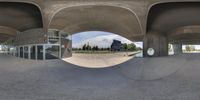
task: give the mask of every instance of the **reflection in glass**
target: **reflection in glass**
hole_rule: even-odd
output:
[[[59,31],[52,31],[54,30],[48,32],[48,40],[50,41],[47,41],[51,44],[59,44]]]
[[[61,34],[61,54],[62,58],[64,58],[72,56],[72,50],[71,49],[72,45],[70,44],[72,44],[71,39],[71,35],[65,34]]]
[[[20,57],[23,58],[23,47],[20,47]]]
[[[43,45],[39,45],[38,47],[37,45],[37,58],[40,60],[44,59],[43,58]]]
[[[46,59],[55,59],[59,58],[59,46],[55,45],[46,45],[45,48],[46,52],[45,57],[46,55]]]
[[[28,47],[26,45],[24,48],[24,58],[27,58],[28,60]]]
[[[35,46],[31,46],[30,50],[31,54],[31,57],[29,58],[34,59],[36,58],[35,55],[36,57],[35,51],[36,53],[36,47]]]

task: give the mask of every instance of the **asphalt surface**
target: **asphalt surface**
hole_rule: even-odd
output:
[[[0,99],[3,100],[200,100],[200,67],[199,63],[200,59],[200,54],[182,54],[182,55],[166,57],[150,58],[134,58],[130,60],[119,65],[107,68],[98,69],[82,68],[78,66],[67,63],[61,60],[39,61],[35,61],[22,59],[10,56],[0,55]]]

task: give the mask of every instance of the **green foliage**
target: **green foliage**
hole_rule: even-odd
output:
[[[127,50],[128,48],[128,47],[127,43],[126,43],[122,44],[122,46],[123,50]]]
[[[84,44],[82,48],[82,50],[86,50],[86,44]]]
[[[137,49],[135,44],[133,43],[129,44],[125,43],[123,44],[122,45],[122,49],[126,51],[136,51]]]
[[[76,50],[83,51],[81,50],[86,51],[109,51],[112,49],[110,47],[104,48],[100,48],[97,46],[90,46],[89,44],[85,44],[81,47],[83,48],[73,48],[73,50]],[[129,44],[125,43],[123,44],[122,45],[122,50],[127,51],[133,51],[142,50],[139,46],[138,49],[134,43]]]
[[[136,49],[136,45],[133,43],[129,44],[128,45],[128,50],[131,51],[135,51]]]
[[[195,46],[191,45],[186,45],[185,49],[186,47],[186,51],[195,51]]]

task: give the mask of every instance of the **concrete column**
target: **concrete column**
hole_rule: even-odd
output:
[[[182,44],[175,43],[177,44],[173,44],[173,49],[175,56],[177,54],[181,54],[182,52]]]
[[[29,44],[28,49],[28,59],[31,59],[31,46]]]
[[[16,47],[18,48],[18,56],[20,59],[20,47]]]
[[[23,47],[23,51],[22,55],[23,53],[23,58],[25,58],[25,54],[24,50],[25,50],[23,45],[22,49]]]
[[[61,33],[59,33],[59,40],[60,44],[59,49],[59,58],[62,59],[62,40]]]
[[[43,45],[43,60],[46,60],[46,55],[45,57],[46,54],[45,45]]]
[[[151,32],[147,33],[143,40],[143,56],[146,57],[151,57],[147,54],[147,50],[150,48],[153,48],[155,52],[154,55],[150,56],[152,57],[167,56],[168,54],[168,42],[167,38],[164,34],[156,32]]]
[[[35,45],[35,60],[37,60],[38,56],[37,52],[38,53],[37,45]]]

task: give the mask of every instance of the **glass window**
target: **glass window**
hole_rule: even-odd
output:
[[[48,33],[48,41],[49,39],[48,43],[51,44],[59,44],[59,31],[54,30],[50,30]]]
[[[43,60],[43,45],[38,45],[37,48],[37,59],[42,60]]]
[[[31,54],[31,57],[29,58],[34,59],[36,58],[36,47],[35,46],[31,46],[30,50]]]
[[[23,47],[20,47],[20,57],[23,58]]]
[[[71,57],[72,56],[72,52],[71,47],[72,49],[71,35],[66,34],[62,34],[61,37],[61,54],[62,58]]]
[[[59,37],[51,37],[53,36],[49,37],[49,43],[52,44],[58,44],[59,42]]]
[[[45,46],[46,54],[45,55],[46,59],[58,59],[59,57],[59,46],[55,45],[47,45]]]
[[[28,53],[29,55],[28,50],[28,46],[25,46],[24,49],[24,58],[27,58],[28,60]]]

